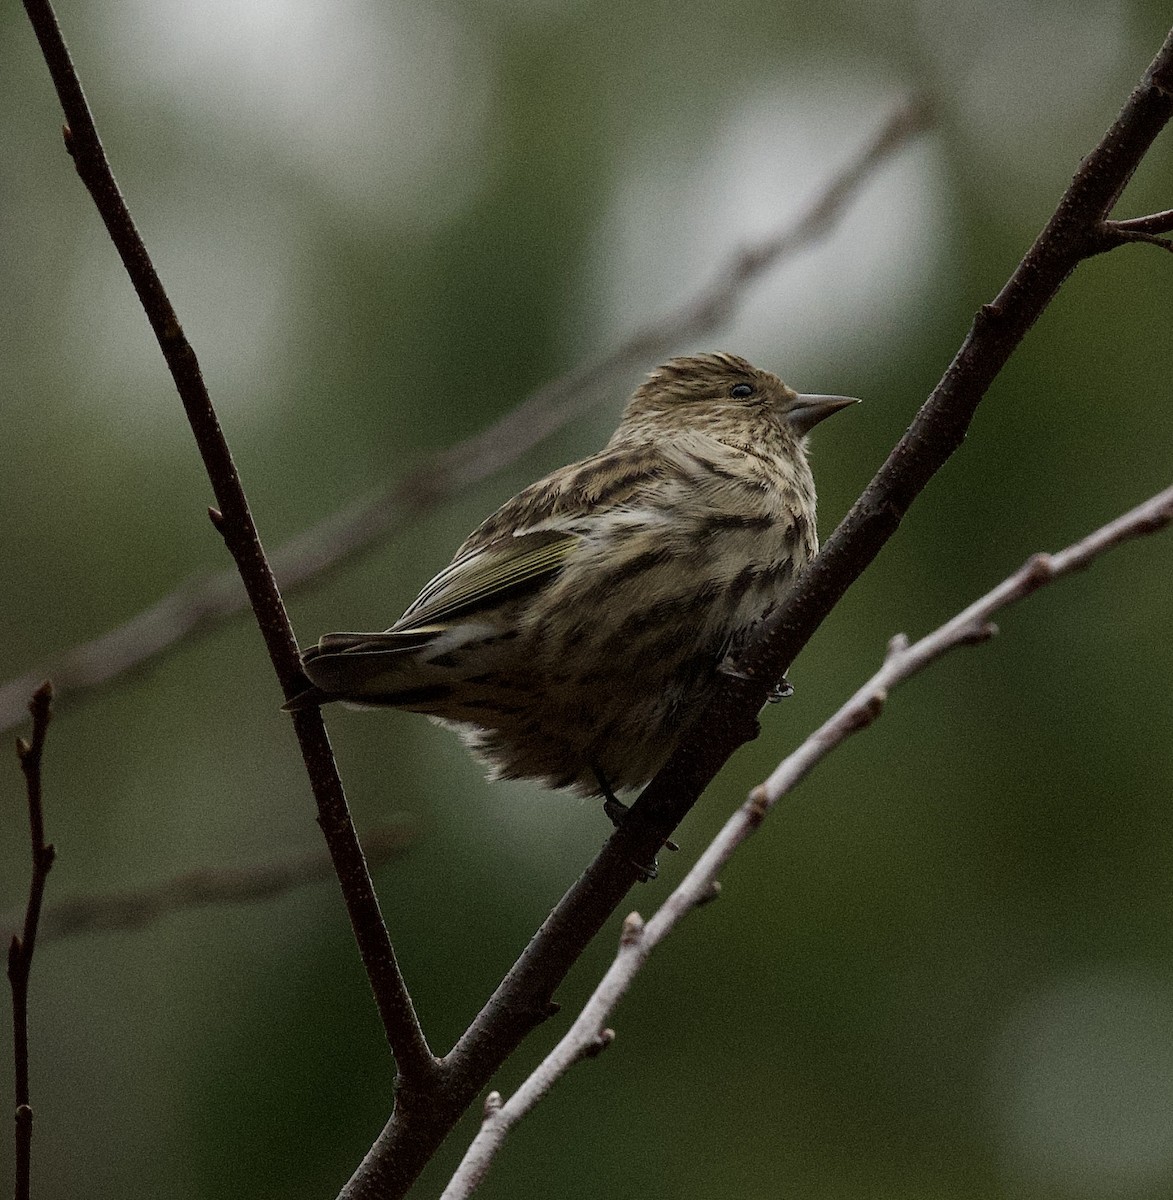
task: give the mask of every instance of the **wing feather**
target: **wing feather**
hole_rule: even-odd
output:
[[[455,618],[471,614],[491,603],[534,590],[550,577],[562,570],[582,540],[579,535],[555,530],[544,530],[505,539],[458,558],[429,583],[388,633],[387,637],[432,631],[426,627],[447,625]]]

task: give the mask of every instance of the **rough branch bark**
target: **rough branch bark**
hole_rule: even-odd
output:
[[[1173,31],[1109,130],[1080,166],[1054,214],[996,298],[979,311],[961,349],[897,446],[783,605],[776,620],[731,668],[703,722],[632,806],[631,815],[558,904],[464,1035],[442,1062],[445,1088],[422,1102],[401,1093],[394,1113],[341,1195],[344,1200],[386,1200],[403,1195],[453,1125],[524,1036],[548,1014],[555,988],[637,879],[639,864],[649,861],[736,748],[757,734],[756,715],[769,691],[838,600],[875,557],[922,489],[961,443],[977,405],[1003,365],[1079,262],[1108,248],[1104,235],[1110,211],[1152,142],[1173,115]]]

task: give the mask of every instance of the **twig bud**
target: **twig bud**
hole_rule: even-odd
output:
[[[888,693],[887,689],[878,689],[856,708],[847,714],[847,726],[852,731],[862,730],[874,722],[881,714],[887,699]]]
[[[639,941],[642,935],[644,927],[644,920],[638,912],[632,911],[624,920],[622,927],[620,941],[620,947],[634,945]]]
[[[608,1027],[601,1030],[599,1034],[584,1046],[582,1052],[582,1058],[592,1058],[596,1057],[610,1046],[617,1036],[612,1028]]]
[[[902,632],[898,632],[889,640],[886,651],[884,661],[887,662],[897,655],[908,649],[910,643],[907,635]]]
[[[960,639],[961,644],[972,645],[980,644],[989,640],[998,633],[998,626],[990,620],[975,621],[969,628],[964,631]]]
[[[1023,579],[1024,587],[1028,590],[1033,590],[1051,580],[1055,574],[1052,556],[1045,553],[1037,553],[1028,560],[1023,569]]]
[[[769,809],[769,797],[764,786],[760,785],[752,790],[743,809],[748,820],[755,827],[763,821]]]

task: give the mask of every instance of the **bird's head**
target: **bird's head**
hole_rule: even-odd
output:
[[[858,402],[853,398],[798,393],[769,371],[760,370],[742,358],[725,352],[674,358],[652,372],[628,402],[614,439],[655,438],[690,429],[715,435],[764,433],[774,426],[800,443],[815,425],[833,413]]]

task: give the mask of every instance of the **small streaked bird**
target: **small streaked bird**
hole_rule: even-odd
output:
[[[479,525],[391,628],[381,633],[327,633],[301,657],[312,688],[288,702],[287,709],[337,700],[420,712],[455,728],[496,778],[526,778],[614,801],[614,792],[646,783],[665,762],[690,724],[704,710],[721,662],[777,604],[795,575],[817,551],[814,486],[806,455],[806,435],[822,419],[857,401],[846,397],[798,394],[778,378],[729,353],[675,358],[653,372],[629,399],[616,432],[604,449],[527,487]]]

